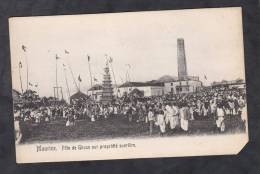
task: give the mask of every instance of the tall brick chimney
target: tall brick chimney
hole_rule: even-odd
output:
[[[185,54],[184,39],[182,38],[178,38],[177,41],[177,55],[178,71],[178,76],[179,80],[184,80],[186,79],[188,75],[187,70],[186,58]]]

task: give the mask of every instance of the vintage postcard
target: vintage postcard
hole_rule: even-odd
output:
[[[240,7],[234,8],[222,8],[157,11],[78,15],[28,17],[15,17],[9,18],[13,97],[14,132],[16,144],[16,157],[17,163],[28,163],[66,161],[144,158],[233,154],[238,154],[248,141],[246,85],[245,78],[243,38],[242,11]]]

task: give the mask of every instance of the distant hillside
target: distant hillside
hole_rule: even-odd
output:
[[[156,80],[159,82],[169,82],[178,80],[178,78],[173,76],[167,75],[165,75]]]

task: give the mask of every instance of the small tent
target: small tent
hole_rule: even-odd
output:
[[[139,97],[144,97],[144,91],[142,91],[136,88],[135,88],[130,92],[130,96]]]
[[[80,91],[76,92],[78,93],[73,94],[70,98],[70,103],[73,103],[73,101],[85,101],[89,99],[89,96],[84,93]]]

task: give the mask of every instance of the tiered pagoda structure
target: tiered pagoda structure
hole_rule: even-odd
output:
[[[110,75],[108,63],[107,63],[105,68],[104,69],[105,75],[104,73],[103,79],[102,92],[101,103],[104,104],[108,104],[112,102],[113,98],[113,92],[111,80],[111,76]]]

